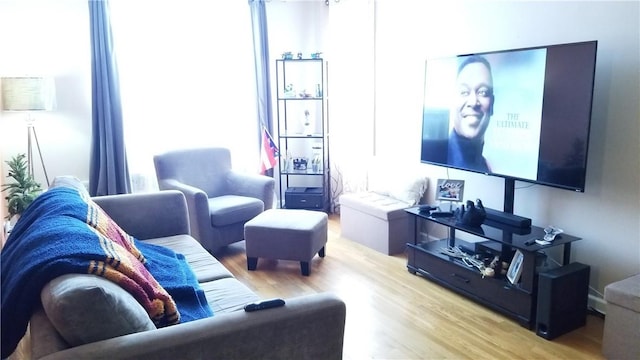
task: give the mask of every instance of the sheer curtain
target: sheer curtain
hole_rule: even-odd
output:
[[[247,1],[229,0],[216,1],[196,0],[171,1],[167,0],[111,0],[113,30],[119,67],[126,144],[134,192],[152,191],[157,189],[152,155],[171,149],[204,146],[223,146],[231,149],[233,166],[236,170],[256,173],[259,168],[259,144],[256,139],[258,130],[255,89],[255,71],[252,41],[250,8]]]
[[[374,53],[375,47],[375,0],[342,0],[338,2],[331,1],[329,11],[328,50],[329,68],[329,116],[332,202],[335,208],[337,198],[341,193],[365,189],[367,185],[367,168],[375,151],[375,114],[374,91],[375,81],[374,77],[375,61]]]

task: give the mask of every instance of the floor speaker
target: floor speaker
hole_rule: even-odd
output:
[[[538,288],[536,330],[537,335],[550,340],[585,325],[586,323],[590,266],[575,262],[546,272],[539,273]]]

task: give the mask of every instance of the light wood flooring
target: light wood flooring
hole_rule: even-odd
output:
[[[264,298],[279,297],[284,298],[325,291],[335,293],[346,302],[347,310],[344,349],[344,359],[602,359],[601,350],[603,319],[591,315],[587,316],[587,325],[550,341],[540,337],[512,320],[406,270],[406,255],[386,256],[352,241],[340,237],[339,217],[331,216],[329,224],[329,236],[325,258],[315,257],[311,265],[311,276],[301,277],[299,262],[259,259],[257,271],[247,271],[243,241],[232,246],[217,256],[237,278]]]

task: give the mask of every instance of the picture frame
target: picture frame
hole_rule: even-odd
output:
[[[436,195],[436,199],[440,201],[462,202],[463,200],[464,186],[465,180],[442,179],[438,179],[437,184]]]
[[[522,264],[524,259],[524,255],[520,250],[516,250],[506,275],[509,281],[513,284],[515,284],[519,282],[522,271]]]

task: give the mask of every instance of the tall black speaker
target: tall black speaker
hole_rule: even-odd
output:
[[[539,273],[537,307],[536,335],[550,340],[582,326],[586,323],[590,266],[576,262],[545,272]]]

